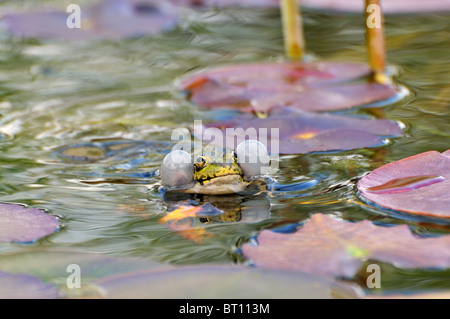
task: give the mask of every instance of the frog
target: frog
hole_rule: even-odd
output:
[[[85,184],[114,183],[146,183],[150,180],[153,184],[158,178],[164,189],[158,187],[162,196],[162,205],[167,207],[167,213],[182,207],[201,207],[203,211],[196,216],[197,224],[224,223],[233,223],[237,222],[250,223],[256,222],[266,219],[270,214],[270,202],[271,192],[276,190],[276,182],[265,173],[268,167],[267,150],[263,144],[255,141],[249,141],[241,144],[234,150],[227,150],[215,153],[206,151],[192,159],[188,153],[177,150],[167,151],[174,144],[167,142],[162,142],[109,139],[105,140],[96,140],[86,143],[63,146],[54,151],[57,158],[71,163],[94,163],[112,159],[121,160],[133,158],[131,162],[115,164],[112,169],[120,169],[120,174],[103,174],[94,179],[90,178],[79,180]],[[151,151],[165,156],[159,170],[148,172],[133,172],[122,175],[125,171],[134,165],[147,161],[146,155]],[[252,154],[256,154],[256,162],[246,158]],[[188,161],[176,163],[175,158]],[[77,173],[78,177],[83,174]]]
[[[227,150],[224,152],[218,149],[197,155],[193,161],[189,153],[181,149],[175,150],[166,155],[161,165],[160,171],[161,183],[165,191],[210,195],[223,195],[241,193],[246,191],[251,188],[261,191],[266,190],[270,178],[267,174],[270,159],[266,148],[264,144],[256,140],[245,140],[238,145],[235,150]]]

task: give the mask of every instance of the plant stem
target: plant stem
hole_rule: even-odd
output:
[[[372,72],[371,79],[376,82],[384,84],[389,82],[389,78],[385,75],[386,58],[383,28],[383,17],[379,0],[365,0],[365,18],[366,42],[368,53],[369,66]]]
[[[288,57],[293,61],[298,61],[302,59],[304,54],[304,40],[302,22],[300,14],[300,10],[296,0],[280,0],[280,6],[282,19],[284,39],[285,51]]]

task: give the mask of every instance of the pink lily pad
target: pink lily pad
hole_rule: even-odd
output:
[[[282,106],[288,106],[296,109],[312,111],[326,111],[348,109],[380,101],[394,96],[397,92],[393,86],[374,83],[356,82],[371,73],[367,65],[355,63],[320,63],[260,63],[222,67],[201,72],[183,79],[180,84],[180,89],[188,92],[191,100],[195,103],[207,108],[236,108],[243,111],[253,111],[261,113],[268,113],[274,108]]]
[[[272,141],[272,133],[279,132],[278,153],[283,154],[303,154],[313,152],[346,150],[379,146],[385,143],[384,137],[397,137],[402,135],[402,130],[396,122],[378,119],[374,120],[357,118],[319,113],[295,111],[284,108],[280,108],[271,112],[270,116],[266,118],[259,118],[251,114],[245,114],[229,121],[209,124],[205,126],[201,130],[194,130],[195,137],[202,139],[206,143],[211,143],[217,146],[234,148],[245,139],[257,139],[263,143],[271,153],[276,153],[277,149],[272,144],[278,140]],[[205,133],[208,128],[220,129],[223,139],[216,139],[214,135],[210,136]],[[254,132],[257,136],[249,137],[250,132]],[[269,137],[265,139],[265,131]]]
[[[358,182],[357,187],[362,197],[385,208],[417,215],[430,216],[444,218],[450,218],[450,149],[442,154],[436,151],[430,151],[409,157],[390,163],[372,171],[371,173],[365,176]]]
[[[169,269],[165,268],[138,272],[132,272],[104,278],[92,283],[102,293],[102,297],[115,299],[120,298],[163,298],[170,299],[174,298],[203,299],[230,298],[234,299],[251,298],[284,298],[288,299],[297,298],[328,298],[343,296],[356,295],[351,286],[341,285],[323,277],[307,275],[298,273],[256,269],[240,266],[218,265],[204,265],[202,266],[185,266]]]
[[[82,285],[103,277],[126,272],[146,270],[162,266],[162,264],[150,260],[146,260],[130,257],[113,257],[99,254],[68,250],[42,249],[30,249],[1,255],[0,258],[0,271],[6,272],[10,274],[28,274],[36,277],[46,282],[59,282],[65,287],[66,281],[60,278],[66,279],[70,272],[67,271],[68,265],[75,264],[79,266],[82,272],[81,281]]]
[[[381,2],[383,12],[392,14],[397,13],[413,13],[436,12],[450,11],[450,0],[430,0],[426,1],[418,0],[390,0]],[[337,11],[348,12],[355,12],[359,13],[364,12],[364,1],[356,0],[301,0],[300,2],[303,6],[317,9]]]
[[[59,227],[58,221],[56,217],[49,215],[38,209],[34,208],[28,208],[18,204],[12,204],[0,203],[0,242],[33,242],[56,231]]]
[[[174,27],[177,22],[177,18],[174,7],[165,2],[149,0],[144,1],[140,0],[105,0],[93,6],[80,6],[81,12],[81,28],[68,28],[66,22],[71,13],[64,10],[58,11],[42,11],[23,13],[11,13],[3,15],[3,21],[8,31],[16,36],[25,37],[68,40],[99,39],[117,39],[156,34]]]
[[[37,278],[29,275],[15,274],[11,274],[0,272],[0,299],[54,299],[60,297],[57,288],[50,284],[42,282]]]
[[[351,278],[357,273],[365,260],[372,260],[394,264],[397,268],[450,268],[450,235],[434,238],[420,238],[412,234],[406,225],[391,227],[385,227],[377,226],[368,221],[364,221],[355,223],[340,221],[322,214],[314,214],[305,225],[294,233],[284,234],[264,229],[257,237],[257,246],[247,243],[242,246],[243,255],[258,267],[269,269],[288,270],[331,276]]]
[[[172,3],[182,6],[191,7],[239,7],[250,8],[259,7],[264,8],[279,7],[279,0],[171,0]]]
[[[450,291],[448,290],[434,290],[436,291],[426,292],[417,292],[405,294],[398,293],[396,294],[372,295],[369,295],[365,296],[365,299],[450,299]]]

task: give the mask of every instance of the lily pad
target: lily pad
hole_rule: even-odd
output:
[[[443,218],[450,218],[450,149],[442,154],[436,151],[430,151],[409,157],[390,163],[372,171],[371,173],[365,176],[358,182],[357,187],[362,197],[385,208],[417,215],[438,217]]]
[[[249,298],[253,299],[266,298],[284,298],[288,299],[295,298],[333,298],[355,296],[354,292],[350,286],[340,285],[322,277],[290,272],[255,269],[239,266],[215,265],[206,265],[202,266],[185,266],[169,269],[157,269],[148,271],[136,272],[103,278],[93,284],[102,293],[104,298],[148,298],[205,299],[230,298],[234,299]]]
[[[68,162],[79,163],[89,163],[98,162],[113,157],[117,159],[127,159],[138,156],[144,156],[153,153],[163,154],[169,152],[172,145],[171,143],[163,142],[136,140],[115,140],[111,141],[107,140],[105,141],[101,141],[63,146],[57,149],[55,153],[58,157]]]
[[[420,238],[412,234],[406,225],[391,227],[377,226],[368,221],[354,223],[337,220],[322,214],[314,214],[309,221],[299,230],[291,234],[278,233],[268,230],[263,230],[257,237],[258,245],[244,244],[242,249],[243,255],[258,267],[273,269],[297,271],[322,275],[351,278],[356,274],[365,260],[372,260],[394,264],[397,268],[445,268],[450,267],[450,236],[445,236],[434,238]]]
[[[260,63],[222,67],[201,72],[192,75],[181,81],[180,89],[188,92],[191,100],[196,104],[209,108],[236,108],[243,111],[252,111],[266,114],[274,108],[282,106],[303,110],[314,111],[327,111],[348,109],[384,100],[393,96],[398,92],[393,86],[364,82],[355,82],[370,74],[368,65],[355,63],[331,63],[319,62],[317,63]]]
[[[426,1],[418,0],[390,0],[388,1],[382,1],[382,8],[383,12],[392,14],[405,13],[413,13],[436,12],[450,11],[450,0],[430,0]],[[364,12],[364,1],[356,0],[301,0],[301,4],[306,7],[317,9],[347,12],[354,12],[359,13]]]
[[[59,227],[58,220],[55,216],[51,216],[40,210],[35,208],[28,208],[18,204],[0,203],[0,242],[33,242],[56,231]]]
[[[418,0],[390,0],[382,2],[382,6],[383,12],[395,14],[402,13],[414,13],[450,11],[450,0],[432,0],[428,1]],[[184,6],[219,7],[244,7],[255,8],[259,7],[264,8],[275,8],[279,6],[279,0],[170,0],[175,4]],[[359,13],[364,12],[364,1],[360,0],[298,0],[299,4],[305,7],[309,8],[329,11],[346,12],[352,12]]]
[[[275,109],[268,118],[259,118],[251,114],[246,114],[228,121],[208,124],[201,129],[195,129],[194,133],[197,138],[201,138],[204,143],[211,143],[216,146],[233,148],[246,139],[256,139],[265,144],[270,153],[276,153],[277,149],[272,144],[278,142],[278,150],[280,154],[301,154],[324,151],[337,151],[379,146],[385,144],[385,137],[397,137],[402,135],[402,130],[398,123],[392,121],[377,119],[376,120],[301,111],[293,111],[286,108]],[[213,135],[205,134],[206,130],[211,127],[219,129],[224,138],[220,139]],[[275,136],[278,129],[279,137]],[[256,136],[249,137],[253,132]]]
[[[171,0],[172,3],[182,6],[191,7],[216,7],[220,8],[229,7],[237,7],[250,8],[259,7],[264,8],[279,7],[279,0]]]
[[[3,15],[2,19],[8,31],[16,36],[25,37],[68,40],[110,39],[117,39],[156,34],[175,27],[177,23],[177,18],[174,7],[165,2],[154,1],[122,0],[105,0],[93,6],[80,7],[81,17],[81,28],[68,28],[66,22],[71,14],[64,11],[40,11],[24,13],[11,13]]]
[[[57,288],[50,284],[42,282],[38,278],[28,275],[24,275],[8,274],[0,271],[0,299],[54,299],[60,297]]]
[[[450,299],[450,291],[446,290],[435,290],[437,291],[425,292],[416,292],[405,294],[398,293],[396,294],[374,295],[368,295],[364,298],[367,299]]]
[[[127,272],[155,268],[163,265],[153,261],[140,259],[129,257],[114,257],[97,254],[78,251],[47,249],[38,250],[34,249],[0,255],[0,270],[12,274],[28,274],[36,277],[43,281],[50,282],[60,283],[65,286],[67,277],[72,273],[67,271],[68,266],[74,264],[79,265],[81,272],[81,281],[82,285],[103,277]]]

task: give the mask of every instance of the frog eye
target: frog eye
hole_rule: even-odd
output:
[[[175,150],[168,154],[167,154],[162,163],[160,170],[161,181],[163,186],[174,187],[182,186],[187,185],[193,182],[193,168],[191,156],[187,152],[180,150]]]
[[[245,177],[255,177],[263,175],[266,175],[268,170],[270,159],[267,149],[264,144],[256,140],[247,140],[242,142],[237,146],[236,151],[237,161],[243,170]]]
[[[197,169],[199,170],[203,168],[207,162],[206,163],[206,159],[202,156],[198,156],[195,161],[194,164],[196,168]]]
[[[211,218],[207,217],[200,217],[199,220],[201,223],[207,223],[205,224],[210,223],[211,223]]]

